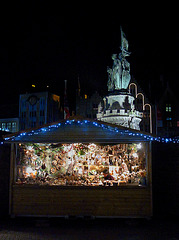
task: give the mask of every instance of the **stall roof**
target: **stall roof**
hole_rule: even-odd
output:
[[[64,120],[38,128],[30,129],[13,134],[4,136],[4,141],[10,143],[14,142],[17,143],[24,143],[22,142],[31,143],[66,143],[79,142],[110,143],[130,142],[141,141],[152,141],[155,137],[147,133],[146,133],[132,129],[127,128],[120,126],[99,121],[87,120],[83,120],[74,119],[70,120]]]

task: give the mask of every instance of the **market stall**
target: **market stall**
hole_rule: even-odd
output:
[[[34,216],[97,216],[120,217],[124,216],[137,217],[148,217],[152,215],[151,167],[151,147],[152,136],[146,134],[141,132],[106,123],[95,121],[81,120],[69,120],[60,122],[37,129],[31,129],[26,132],[18,133],[14,135],[6,136],[5,141],[11,143],[11,176],[10,199],[10,214],[17,216],[27,215]]]

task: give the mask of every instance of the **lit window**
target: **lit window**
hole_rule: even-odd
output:
[[[12,132],[16,132],[16,128],[17,126],[16,122],[12,122]]]
[[[166,112],[171,112],[171,104],[166,104]]]
[[[177,121],[177,127],[179,127],[179,121]]]
[[[6,123],[2,123],[2,130],[5,130],[6,128]]]
[[[87,99],[87,94],[85,94],[85,99]]]
[[[11,122],[8,122],[7,124],[7,128],[10,132],[11,130]]]
[[[171,117],[167,117],[166,119],[167,121],[171,121],[173,119]]]

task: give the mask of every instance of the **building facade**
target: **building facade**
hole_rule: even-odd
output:
[[[179,134],[179,101],[177,97],[174,93],[169,86],[169,84],[168,83],[166,87],[163,91],[163,93],[160,97],[158,101],[157,108],[157,122],[156,120],[157,128],[157,132],[158,136],[162,136],[169,137],[178,136]]]
[[[90,96],[85,95],[87,94],[81,95],[79,90],[76,97],[76,115],[81,116],[85,118],[95,119],[97,118],[98,106],[101,101],[102,101],[102,97],[96,92]]]
[[[34,127],[42,126],[42,125],[59,120],[60,96],[47,92],[37,92],[39,93],[35,93],[21,94],[19,98],[19,117],[20,129],[22,130]]]
[[[19,130],[19,119],[17,118],[2,118],[4,119],[0,119],[0,130],[2,131],[6,131],[14,133],[14,132],[18,132]]]

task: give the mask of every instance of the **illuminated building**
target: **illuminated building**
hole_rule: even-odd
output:
[[[179,135],[179,102],[177,97],[174,93],[169,86],[169,84],[168,83],[165,89],[164,87],[163,93],[164,94],[160,95],[157,106],[157,131],[157,135],[160,136],[171,137]]]
[[[19,131],[19,126],[18,109],[18,104],[14,103],[12,103],[10,104],[1,105],[0,108],[0,131],[12,132],[13,133]]]
[[[20,129],[22,130],[33,127],[37,127],[51,122],[57,121],[59,118],[60,96],[47,92],[36,92],[38,93],[33,93],[21,94],[19,98],[19,115]]]
[[[14,133],[14,132],[18,132],[19,130],[19,119],[17,118],[3,118],[5,119],[0,119],[0,130],[2,131],[6,131]]]

